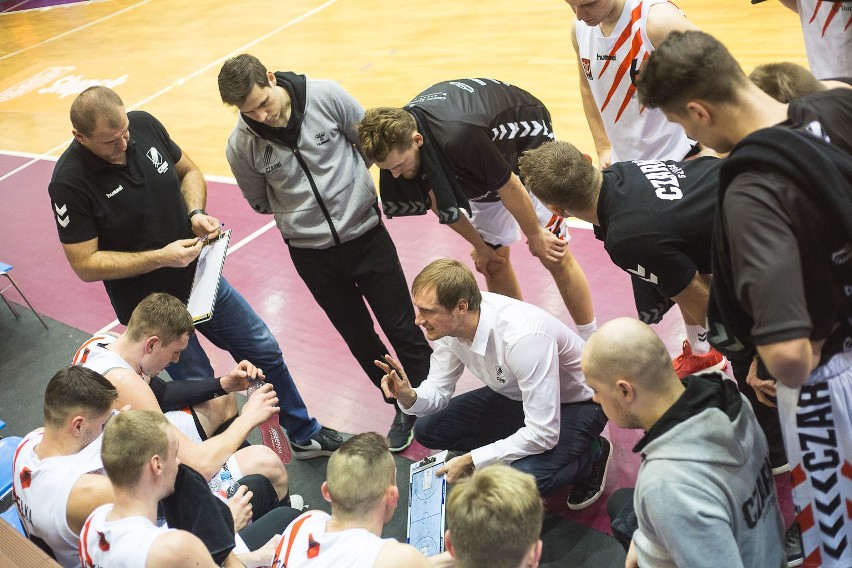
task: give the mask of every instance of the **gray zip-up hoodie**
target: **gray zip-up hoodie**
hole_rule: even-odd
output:
[[[783,538],[784,530],[768,456],[768,446],[751,407],[738,391],[735,382],[723,378],[722,373],[712,372],[684,378],[686,389],[680,398],[655,424],[633,450],[642,452],[643,461],[638,474],[634,503],[639,525],[633,538],[640,565],[654,568],[720,566],[726,567],[777,568],[786,565]]]
[[[380,223],[375,186],[367,167],[355,144],[358,138],[354,126],[363,118],[364,109],[354,98],[335,82],[323,80],[309,80],[291,73],[276,73],[279,85],[287,89],[292,101],[293,110],[288,130],[295,126],[295,142],[292,146],[272,137],[262,137],[241,114],[227,144],[226,155],[235,178],[244,196],[253,209],[263,214],[273,214],[277,225],[286,242],[292,247],[320,249],[332,247],[360,236]]]

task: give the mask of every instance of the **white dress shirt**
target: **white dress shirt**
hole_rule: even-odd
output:
[[[512,400],[523,401],[525,425],[512,435],[472,451],[474,466],[480,468],[496,462],[510,463],[525,456],[538,454],[553,448],[560,438],[560,404],[585,401],[592,397],[592,390],[586,385],[580,364],[580,357],[584,342],[571,329],[547,312],[535,306],[498,294],[482,292],[480,318],[473,341],[469,343],[458,338],[444,337],[435,341],[428,378],[416,390],[417,398],[414,404],[403,412],[419,416],[431,415],[446,407],[465,368],[469,370],[492,390]]]

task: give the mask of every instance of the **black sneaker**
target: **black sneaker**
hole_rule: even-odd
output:
[[[416,420],[415,416],[409,415],[404,413],[397,408],[395,417],[387,437],[390,452],[399,452],[409,447],[413,439],[413,427]]]
[[[591,471],[588,478],[575,484],[568,498],[567,505],[570,510],[581,510],[591,505],[598,500],[603,493],[606,483],[606,477],[612,456],[612,445],[610,441],[600,435],[599,440],[601,447],[601,453],[599,457],[592,465]]]
[[[800,566],[804,563],[804,558],[799,527],[797,522],[794,522],[787,530],[785,534],[785,540],[784,544],[787,562],[786,566],[790,568]]]
[[[338,449],[343,442],[341,435],[335,430],[323,426],[318,433],[305,444],[292,443],[292,453],[295,458],[300,459],[308,459],[323,456],[328,456]]]

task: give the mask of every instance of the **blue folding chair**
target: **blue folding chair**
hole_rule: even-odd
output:
[[[5,277],[9,283],[6,287],[0,290],[0,296],[12,312],[16,318],[20,318],[18,312],[6,298],[4,292],[13,286],[17,292],[26,303],[36,316],[44,327],[48,330],[48,327],[46,323],[36,311],[12,278],[9,273],[13,268],[13,266],[2,262],[0,262],[0,277]]]
[[[3,519],[22,534],[25,534],[16,507],[13,506],[12,484],[13,474],[13,460],[15,451],[22,438],[16,436],[14,437],[0,438],[0,519]],[[5,428],[5,423],[0,419],[0,429]]]

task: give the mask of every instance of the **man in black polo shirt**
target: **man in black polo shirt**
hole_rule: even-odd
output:
[[[97,86],[83,91],[73,102],[70,115],[75,139],[57,162],[49,188],[59,236],[70,264],[82,281],[103,281],[120,323],[126,324],[135,306],[151,292],[167,292],[183,300],[187,300],[203,238],[218,235],[220,221],[205,212],[206,186],[202,173],[170,138],[167,131],[154,117],[142,111],[126,112],[122,100],[109,88]],[[293,454],[301,459],[331,454],[342,442],[340,435],[310,417],[283,359],[278,342],[243,297],[222,278],[218,290],[213,318],[195,327],[213,343],[228,350],[236,361],[247,359],[264,371],[267,381],[273,384],[281,403],[280,421],[293,443]],[[214,377],[213,368],[195,336],[178,361],[166,368],[173,380]]]
[[[518,87],[490,79],[462,79],[438,83],[428,88],[402,109],[386,107],[368,109],[358,128],[362,152],[380,168],[380,191],[387,216],[422,214],[432,207],[442,223],[447,224],[473,246],[472,256],[477,270],[485,276],[488,290],[521,299],[521,290],[510,263],[509,246],[526,236],[529,249],[551,273],[582,338],[587,338],[596,327],[589,288],[585,275],[567,247],[569,236],[563,219],[548,211],[529,195],[517,173],[517,159],[521,152],[553,138],[550,113],[540,100]],[[465,209],[474,216],[469,220],[460,210]]]

